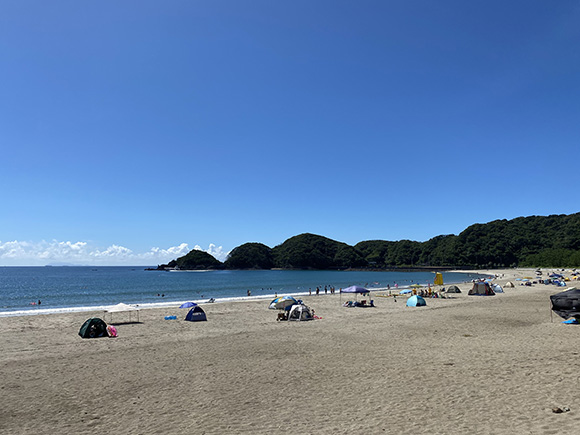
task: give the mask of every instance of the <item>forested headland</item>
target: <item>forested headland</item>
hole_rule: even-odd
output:
[[[295,236],[272,248],[260,243],[246,243],[233,249],[223,263],[203,251],[195,250],[165,265],[159,265],[158,270],[176,267],[183,270],[206,269],[309,269],[326,270],[371,269],[468,268],[474,269],[512,267],[580,267],[580,213],[568,215],[558,215],[521,217],[510,220],[497,220],[484,224],[473,224],[457,235],[441,235],[424,242],[405,240],[393,241],[373,240],[360,242],[353,246],[318,235],[306,233]]]

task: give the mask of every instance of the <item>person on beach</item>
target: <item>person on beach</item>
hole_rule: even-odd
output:
[[[318,286],[316,289],[316,295],[318,296],[320,292],[320,290]]]
[[[248,288],[247,292],[247,296],[251,296],[251,292]]]
[[[309,296],[313,295],[312,294],[312,291],[310,287],[309,289]]]

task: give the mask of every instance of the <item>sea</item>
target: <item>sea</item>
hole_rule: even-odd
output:
[[[141,308],[171,306],[188,301],[203,303],[212,299],[216,302],[260,298],[266,299],[284,295],[307,296],[311,290],[313,295],[318,286],[324,295],[324,288],[333,287],[337,290],[353,285],[363,286],[372,291],[387,290],[396,291],[414,284],[424,284],[433,283],[435,273],[426,271],[403,272],[387,271],[318,271],[284,270],[158,271],[147,270],[143,267],[92,267],[48,266],[44,267],[0,267],[0,317],[100,310],[119,303],[137,305]],[[467,282],[480,276],[473,274],[450,272],[442,272],[445,284]]]

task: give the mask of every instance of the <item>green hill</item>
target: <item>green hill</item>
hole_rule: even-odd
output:
[[[306,233],[291,238],[287,240],[273,249],[273,256],[276,267],[287,269],[342,269],[356,267],[364,267],[367,263],[360,253],[353,247],[341,242],[338,242],[322,236]]]
[[[274,262],[271,248],[261,243],[246,243],[232,250],[224,264],[225,268],[230,269],[270,269],[274,267]]]
[[[157,268],[161,270],[168,268],[174,268],[176,267],[182,270],[198,270],[219,269],[223,269],[223,264],[212,256],[206,252],[194,249],[184,256],[178,258],[170,262],[166,265],[161,265]]]
[[[318,235],[306,233],[292,237],[272,249],[260,243],[247,243],[232,250],[224,264],[205,252],[195,250],[159,268],[178,266],[182,269],[268,269],[272,268],[293,269],[330,269],[366,268],[381,269],[433,267],[464,268],[519,267],[580,267],[580,213],[569,215],[533,216],[471,225],[458,235],[441,235],[424,242],[407,240],[393,241],[372,240],[360,242],[353,246]]]

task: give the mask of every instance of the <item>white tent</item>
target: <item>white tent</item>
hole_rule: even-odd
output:
[[[301,304],[297,304],[292,306],[288,315],[288,321],[296,321],[311,320],[313,319],[313,315],[309,307]]]
[[[492,288],[495,293],[502,293],[504,292],[502,287],[498,284],[492,284]]]
[[[105,315],[107,313],[111,313],[110,316],[110,322],[108,323],[112,323],[113,318],[112,313],[129,312],[129,322],[131,322],[131,312],[137,311],[137,322],[139,322],[139,309],[136,307],[122,303],[118,304],[110,307],[104,311]]]

